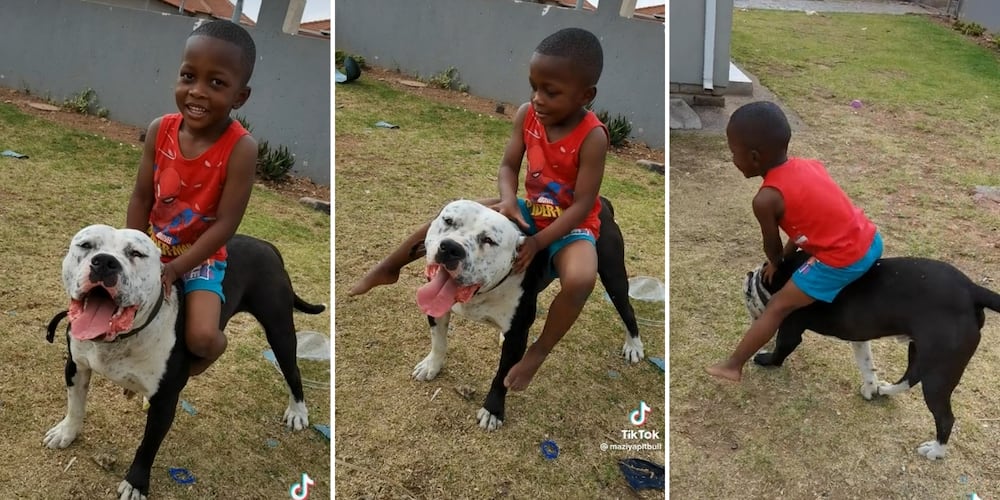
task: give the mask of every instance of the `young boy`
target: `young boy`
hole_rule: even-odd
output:
[[[136,183],[128,207],[126,226],[149,233],[162,252],[163,269],[161,280],[167,294],[178,279],[182,280],[186,301],[186,345],[197,358],[190,368],[191,376],[200,374],[224,352],[228,342],[220,329],[221,304],[224,300],[221,284],[225,273],[227,253],[225,244],[239,226],[250,196],[256,167],[257,143],[239,123],[230,117],[230,111],[241,107],[249,98],[251,90],[247,85],[254,67],[255,45],[249,34],[239,25],[226,21],[213,21],[198,26],[187,39],[174,92],[178,113],[158,117],[149,124]]]
[[[522,360],[512,367],[504,382],[509,389],[518,391],[526,388],[546,357],[576,320],[595,284],[597,272],[596,239],[599,235],[600,188],[609,141],[607,129],[586,107],[596,96],[596,85],[603,67],[603,53],[598,39],[589,31],[568,27],[545,38],[534,51],[529,64],[529,82],[532,89],[531,100],[518,109],[499,169],[498,180],[500,199],[484,203],[513,220],[529,235],[519,249],[513,272],[524,272],[537,252],[548,248],[552,266],[559,277],[561,288],[550,307],[543,330],[537,341],[528,348]],[[422,243],[429,225],[425,225],[368,273],[349,291],[349,295],[363,294],[376,285],[394,283],[398,278],[400,268],[423,255]],[[527,155],[528,164],[525,185],[527,200],[518,200],[517,187],[522,160]]]
[[[728,359],[706,368],[709,375],[740,382],[743,366],[775,333],[783,320],[792,312],[817,300],[832,302],[840,290],[864,274],[882,254],[882,240],[875,225],[856,207],[818,161],[786,156],[791,133],[787,119],[779,107],[771,102],[754,102],[737,109],[731,117],[726,132],[734,164],[746,178],[761,176],[764,182],[751,203],[761,229],[764,249],[768,262],[764,269],[764,279],[769,282],[782,259],[801,248],[812,256],[772,298],[759,318],[755,320]],[[782,247],[779,227],[789,236],[788,243]]]

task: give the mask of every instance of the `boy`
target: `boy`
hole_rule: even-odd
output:
[[[595,284],[597,272],[596,240],[599,236],[599,193],[609,141],[607,129],[594,114],[586,109],[596,96],[596,85],[603,67],[603,53],[598,39],[589,31],[568,27],[545,38],[534,51],[529,63],[529,82],[532,89],[531,100],[518,109],[498,173],[499,199],[484,203],[516,222],[528,235],[519,250],[513,268],[513,272],[524,272],[537,252],[548,248],[552,268],[559,277],[561,288],[550,307],[542,333],[508,374],[504,382],[507,388],[517,391],[525,389],[548,354],[577,319]],[[402,266],[420,257],[424,251],[422,244],[429,225],[425,225],[368,273],[349,291],[349,295],[363,294],[374,286],[396,282]],[[517,199],[517,187],[521,162],[526,155],[529,163],[525,183],[527,200]]]
[[[175,98],[179,113],[165,115],[152,121],[148,128],[137,179],[128,207],[126,226],[149,233],[162,252],[162,284],[167,294],[178,279],[182,280],[186,300],[185,337],[188,350],[197,357],[190,369],[191,376],[200,374],[225,351],[228,342],[220,329],[221,304],[224,300],[221,283],[225,272],[227,254],[225,244],[239,226],[250,196],[256,167],[257,143],[239,123],[230,117],[230,111],[241,107],[249,98],[251,90],[247,85],[252,74],[255,58],[255,45],[249,34],[239,25],[226,21],[213,21],[198,26],[187,39],[175,89]]]
[[[771,299],[761,316],[755,320],[728,359],[705,368],[710,375],[738,382],[741,378],[743,364],[774,335],[783,320],[792,312],[817,300],[832,302],[840,290],[864,274],[882,254],[882,240],[875,225],[856,207],[818,161],[786,156],[791,134],[787,119],[779,107],[772,102],[754,102],[737,109],[731,117],[726,132],[734,164],[746,178],[759,176],[764,179],[752,203],[754,213],[760,225],[767,262],[763,272],[765,281],[769,282],[782,259],[801,248],[812,256]],[[788,243],[782,247],[779,227],[789,236]]]

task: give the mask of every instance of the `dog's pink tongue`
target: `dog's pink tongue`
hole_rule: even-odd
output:
[[[425,314],[436,318],[444,316],[450,309],[455,304],[458,290],[458,285],[448,272],[440,268],[432,279],[426,284],[419,288],[417,292],[417,304]]]
[[[83,308],[83,301],[72,301],[69,310],[69,318],[72,326],[71,335],[79,340],[90,340],[108,333],[110,323],[116,308],[115,304],[110,298],[92,297],[87,300],[87,307]]]

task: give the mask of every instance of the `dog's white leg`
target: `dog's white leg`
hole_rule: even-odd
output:
[[[451,313],[450,311],[440,318],[433,318],[434,325],[430,328],[431,342],[431,349],[429,354],[420,362],[415,367],[412,373],[412,377],[418,380],[427,381],[431,380],[436,377],[444,364],[447,347],[447,338],[448,326]]]
[[[935,440],[925,442],[918,446],[918,453],[931,460],[942,459],[947,456],[947,445],[941,444],[936,440]]]
[[[308,412],[304,401],[295,401],[295,397],[289,394],[289,403],[284,413],[283,420],[288,428],[296,430],[301,430],[309,425]]]
[[[633,364],[638,362],[644,358],[644,346],[639,336],[632,337],[626,329],[625,340],[622,350],[622,354],[626,362]]]
[[[890,396],[900,394],[907,391],[911,388],[909,382],[905,380],[897,384],[893,384],[886,382],[879,382],[877,388],[877,395]]]
[[[865,341],[863,342],[850,342],[858,368],[861,374],[862,380],[862,384],[860,388],[860,393],[864,399],[870,400],[875,396],[879,394],[878,383],[873,363],[870,342]]]
[[[122,480],[117,489],[119,496],[119,500],[147,500],[147,496],[142,494],[139,490],[133,487],[127,480]]]
[[[48,430],[43,440],[43,444],[49,448],[64,448],[68,446],[74,441],[82,427],[85,414],[86,399],[91,373],[90,369],[77,364],[77,370],[72,379],[72,385],[67,388],[67,414],[58,424]]]

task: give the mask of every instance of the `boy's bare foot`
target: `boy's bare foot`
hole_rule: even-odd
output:
[[[387,265],[380,263],[373,268],[357,283],[348,291],[348,296],[360,295],[365,293],[376,286],[395,283],[399,277],[400,269],[390,269]]]
[[[535,355],[528,351],[522,359],[511,368],[504,380],[504,384],[509,390],[520,391],[527,388],[545,358],[544,356]]]
[[[742,371],[740,367],[734,368],[730,367],[726,362],[721,362],[713,365],[705,367],[705,371],[712,376],[736,382],[740,382],[741,380]]]

